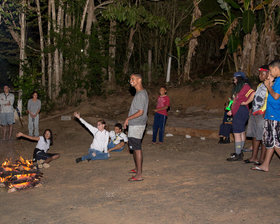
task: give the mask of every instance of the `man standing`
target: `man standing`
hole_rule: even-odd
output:
[[[0,118],[0,122],[3,127],[3,140],[5,140],[7,131],[9,129],[8,139],[10,140],[12,135],[12,126],[14,123],[14,112],[13,108],[14,100],[14,95],[9,92],[10,90],[8,86],[9,85],[4,85],[4,93],[1,93],[0,96],[0,105],[1,109]]]
[[[128,141],[129,149],[133,152],[133,156],[135,164],[135,169],[131,170],[133,172],[137,174],[128,180],[130,181],[143,181],[142,174],[143,155],[142,152],[142,139],[145,129],[148,117],[147,118],[148,106],[149,101],[147,91],[143,88],[142,83],[142,76],[139,74],[132,74],[130,77],[130,85],[136,89],[136,93],[131,104],[130,110],[128,116],[129,117],[125,120],[124,127],[125,130],[128,125],[129,126],[128,133]]]

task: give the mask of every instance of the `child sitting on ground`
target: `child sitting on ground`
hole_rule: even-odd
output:
[[[114,131],[110,131],[109,135],[111,140],[108,145],[108,152],[113,152],[111,151],[118,152],[119,152],[123,150],[125,145],[128,141],[127,135],[126,134],[122,132],[122,125],[120,123],[116,123],[114,129]]]
[[[231,109],[227,107],[225,110],[224,115],[223,122],[220,126],[219,133],[220,140],[219,140],[218,144],[226,144],[230,143],[230,134],[232,131],[232,116],[228,116],[227,113],[228,112],[227,108],[229,109]]]
[[[92,133],[94,137],[93,141],[88,150],[88,154],[83,156],[76,159],[76,163],[86,160],[90,161],[91,160],[105,160],[109,158],[108,150],[107,149],[109,137],[109,133],[105,128],[106,124],[104,120],[99,120],[97,123],[97,128],[88,123],[83,119],[81,118],[79,113],[78,112],[74,112],[74,117],[75,117]]]
[[[50,149],[49,148],[53,143],[52,131],[50,129],[46,129],[44,132],[43,136],[35,137],[24,134],[20,132],[16,134],[17,139],[18,138],[23,137],[29,139],[33,141],[37,141],[38,142],[35,149],[34,148],[33,157],[33,162],[37,162],[38,166],[38,168],[47,168],[51,165],[48,164],[53,160],[55,160],[59,158],[61,156],[57,153],[53,154],[54,153],[48,153],[46,152]]]

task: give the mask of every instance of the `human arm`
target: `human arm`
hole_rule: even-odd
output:
[[[250,104],[253,100],[255,95],[255,92],[253,92],[250,96],[247,101],[241,103],[241,105],[246,105]]]
[[[126,129],[128,125],[128,121],[139,117],[143,115],[144,111],[145,110],[138,110],[138,111],[127,118],[124,123],[124,129]]]
[[[272,89],[273,84],[273,80],[272,79],[268,79],[264,81],[264,83],[267,88],[270,95],[276,100],[278,100],[280,98],[280,94],[276,92]]]
[[[114,147],[108,150],[108,152],[109,152],[120,149],[126,144],[122,141],[123,142],[121,142]]]
[[[18,132],[16,135],[17,138],[23,137],[34,141],[39,141],[40,139],[40,137],[36,137],[27,135],[22,133],[23,132]]]
[[[4,105],[7,106],[12,106],[14,103],[14,95],[12,94],[11,93],[8,101],[7,99],[8,102]]]
[[[163,110],[167,110],[169,106],[165,106],[160,108],[154,109],[154,112],[162,111]]]
[[[85,125],[86,128],[94,135],[98,130],[98,129],[90,124],[80,117],[80,113],[76,112],[74,112],[74,117],[75,117],[80,120],[80,122],[84,125]]]

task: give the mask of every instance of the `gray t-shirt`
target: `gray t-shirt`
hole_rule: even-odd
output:
[[[136,92],[136,94],[133,99],[128,116],[130,116],[134,114],[140,110],[142,110],[145,112],[141,116],[131,120],[129,120],[128,124],[132,126],[142,125],[146,125],[147,120],[148,118],[147,114],[148,110],[148,105],[149,101],[147,92],[144,88],[143,90]]]
[[[28,108],[27,106],[28,111],[32,113],[33,114],[37,113],[37,111],[41,109],[41,102],[38,98],[36,101],[34,101],[31,99],[29,99],[28,104]]]

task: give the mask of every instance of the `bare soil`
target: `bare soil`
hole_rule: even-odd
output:
[[[92,140],[92,136],[75,120],[67,121],[61,121],[59,116],[47,120],[46,118],[64,111],[56,111],[51,114],[42,116],[40,127],[41,132],[46,128],[51,128],[55,135],[54,144],[49,151],[61,153],[61,158],[51,163],[51,167],[43,170],[42,187],[30,189],[8,194],[4,189],[0,190],[0,224],[6,224],[10,223],[17,224],[48,223],[61,224],[80,224],[88,223],[101,224],[114,223],[118,224],[145,223],[161,224],[166,223],[179,224],[199,223],[203,224],[212,223],[280,223],[278,190],[280,182],[280,166],[278,157],[274,155],[271,165],[271,170],[266,173],[249,170],[251,166],[240,162],[226,162],[226,158],[233,150],[233,143],[225,145],[217,145],[217,139],[211,139],[201,140],[198,136],[187,140],[184,135],[175,135],[171,137],[166,137],[163,145],[151,145],[151,135],[146,134],[143,141],[144,165],[143,176],[145,181],[139,182],[127,182],[131,175],[127,172],[134,167],[132,157],[127,151],[112,153],[110,160],[75,163],[75,158],[85,154]],[[181,103],[174,103],[167,125],[191,127],[205,129],[218,128],[219,120],[222,121],[223,99],[199,104],[199,100],[191,99],[198,104],[188,102],[181,93],[175,94],[170,91],[170,95]],[[76,109],[81,111],[81,116],[93,124],[100,118],[104,118],[109,121],[110,127],[117,121],[124,122],[132,97],[125,97],[116,102],[110,98],[95,98],[81,105]],[[20,155],[30,160],[36,143],[24,140],[0,141],[0,157],[2,162],[5,157],[15,158]],[[28,128],[15,125],[16,129],[26,132]],[[150,112],[148,130],[151,126],[153,117]],[[245,153],[245,158],[249,157],[251,153]],[[248,140],[247,146],[251,145]]]

